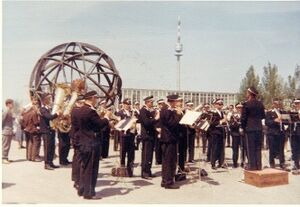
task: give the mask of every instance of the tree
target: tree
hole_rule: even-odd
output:
[[[259,92],[261,91],[259,83],[260,81],[259,77],[255,72],[255,70],[253,66],[251,65],[242,81],[241,80],[240,88],[238,96],[238,102],[245,101],[245,97],[247,89],[250,87],[255,87]]]
[[[296,91],[296,80],[295,76],[293,76],[289,75],[288,78],[287,82],[285,83],[284,90],[285,98],[291,100],[294,98]]]
[[[285,97],[284,94],[283,79],[278,73],[278,67],[275,65],[272,66],[270,62],[269,62],[267,66],[264,66],[263,70],[262,87],[262,92],[264,104],[267,107],[265,108],[271,107],[273,98],[278,98],[282,99]],[[292,82],[292,77],[291,79],[291,84]]]

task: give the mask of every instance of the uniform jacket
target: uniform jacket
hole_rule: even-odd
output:
[[[51,115],[51,113],[50,109],[49,109],[44,106],[42,106],[40,110],[40,132],[43,133],[48,133],[53,132],[55,131],[51,129],[50,125],[50,121],[58,117],[58,115],[57,114]]]
[[[277,113],[273,110],[271,110],[266,113],[265,123],[267,127],[267,134],[274,135],[279,135],[283,133],[280,128],[280,123],[276,122],[275,121],[276,117],[277,119],[278,117]]]
[[[248,101],[246,101],[243,105],[243,106],[241,118],[241,125],[243,129],[247,132],[256,131],[262,131],[262,119],[265,119],[265,115],[264,106],[261,101],[259,101],[255,99],[252,100]]]
[[[80,107],[77,107],[75,105],[71,111],[71,129],[69,134],[71,139],[72,139],[72,143],[75,145],[78,145],[78,137],[75,136],[78,131],[79,131],[80,127],[80,122],[79,117]]]
[[[155,120],[154,115],[155,117],[155,111],[151,111],[146,108],[147,107],[142,107],[140,111],[139,120],[141,124],[141,135],[142,139],[154,139],[156,131],[155,126],[158,122],[158,120]]]
[[[214,111],[211,111],[212,115],[212,117],[210,125],[210,133],[213,134],[221,134],[219,135],[223,134],[224,130],[220,125],[220,122],[223,118],[224,120],[224,114],[221,110],[220,113],[216,110],[212,110]]]
[[[121,119],[121,120],[125,119],[129,119],[132,118],[133,114],[133,111],[129,110],[128,109],[127,113],[125,109],[123,109],[119,111],[118,114],[118,115]],[[127,136],[134,136],[134,134],[130,132],[130,129],[128,129],[124,135]]]
[[[161,142],[168,143],[176,143],[178,139],[178,134],[179,122],[181,118],[177,114],[175,110],[169,109],[166,107],[164,107],[161,111],[160,117],[161,121]]]
[[[79,145],[82,146],[91,147],[96,146],[100,144],[100,140],[96,140],[96,133],[100,133],[103,127],[108,126],[109,122],[106,118],[102,119],[100,119],[100,118],[95,109],[94,109],[89,105],[86,104],[80,108],[78,114],[79,125],[79,129],[75,134],[76,138],[78,136]]]

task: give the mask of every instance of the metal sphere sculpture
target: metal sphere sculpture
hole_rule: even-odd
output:
[[[108,106],[115,104],[116,98],[121,101],[121,91],[122,81],[112,59],[108,55],[98,48],[90,44],[77,42],[71,42],[59,45],[50,50],[41,57],[36,64],[31,75],[30,82],[30,95],[40,98],[42,93],[49,92],[54,98],[55,88],[56,84],[62,84],[71,85],[74,80],[80,79],[85,81],[85,90],[96,90],[101,100],[106,100]]]

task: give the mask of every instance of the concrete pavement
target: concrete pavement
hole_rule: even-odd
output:
[[[110,149],[110,157],[100,161],[100,167],[96,189],[97,195],[101,196],[102,200],[85,200],[78,196],[71,181],[71,167],[64,167],[51,171],[43,170],[43,162],[36,163],[25,160],[25,149],[17,149],[17,142],[13,142],[9,158],[15,162],[7,165],[2,165],[2,203],[6,204],[10,203],[33,204],[54,204],[56,203],[63,204],[79,203],[83,204],[87,203],[142,204],[162,204],[166,203],[175,204],[300,204],[300,176],[296,176],[289,173],[289,184],[280,186],[261,188],[254,187],[243,182],[243,172],[242,168],[232,169],[219,169],[216,171],[211,170],[209,163],[199,161],[200,156],[199,154],[200,148],[196,148],[196,155],[197,163],[190,165],[191,170],[186,181],[180,182],[180,189],[176,190],[168,190],[160,187],[161,176],[160,176],[161,166],[153,165],[153,172],[158,176],[150,180],[145,180],[140,177],[140,162],[141,152],[136,150],[136,166],[134,170],[134,177],[130,178],[119,178],[111,176],[111,169],[119,163],[118,153]],[[200,180],[197,171],[200,165],[208,171],[208,177]],[[229,165],[231,164],[231,148],[226,148],[226,159]],[[267,166],[267,151],[264,151],[263,162]],[[69,159],[71,159],[74,150],[70,150]],[[53,162],[58,165],[58,158]],[[286,158],[290,157],[290,152],[288,152]]]

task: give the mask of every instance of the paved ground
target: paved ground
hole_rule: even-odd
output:
[[[191,170],[186,181],[182,181],[180,189],[176,190],[167,190],[160,187],[160,166],[153,165],[153,172],[159,176],[149,181],[139,178],[140,166],[137,165],[134,171],[135,176],[131,178],[117,178],[111,176],[111,168],[118,164],[118,152],[110,151],[111,156],[107,159],[101,161],[96,190],[97,194],[101,196],[102,200],[85,200],[77,196],[77,195],[70,178],[71,169],[69,167],[65,168],[60,168],[53,171],[47,171],[43,169],[43,163],[36,163],[25,161],[25,149],[17,149],[17,143],[13,142],[9,158],[15,161],[8,165],[2,165],[2,203],[20,203],[24,204],[47,203],[105,203],[126,204],[130,203],[137,204],[161,204],[165,203],[176,204],[300,204],[300,176],[295,176],[289,173],[289,180],[290,184],[275,187],[259,188],[246,184],[242,181],[243,177],[243,171],[241,168],[233,169],[230,166],[228,170],[220,169],[214,172],[210,169],[210,165],[200,161],[190,166]],[[200,165],[207,170],[209,174],[207,178],[200,180],[197,174],[197,169]],[[230,165],[231,148],[226,148],[226,159]],[[140,163],[140,151],[136,151],[136,162]],[[57,165],[57,159],[53,162]],[[73,152],[71,149],[70,158]],[[264,156],[264,163],[267,158]],[[196,148],[198,153],[200,148]],[[199,161],[200,156],[196,156]],[[289,152],[286,157],[290,156]]]

